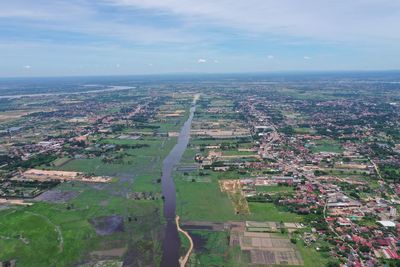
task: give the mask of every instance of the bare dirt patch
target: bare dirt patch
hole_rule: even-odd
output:
[[[241,180],[221,180],[219,181],[220,189],[222,192],[226,192],[234,205],[235,211],[238,214],[249,214],[250,212],[248,205],[248,203],[245,197],[242,192],[242,187],[240,181]]]
[[[23,110],[15,110],[11,111],[8,111],[0,112],[0,123],[5,122],[6,122],[18,119],[31,113],[33,112],[31,110],[31,112]]]

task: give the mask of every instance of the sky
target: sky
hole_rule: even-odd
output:
[[[352,70],[400,70],[400,0],[394,0],[34,0],[0,0],[0,77],[29,76],[121,75],[171,73],[212,73]]]

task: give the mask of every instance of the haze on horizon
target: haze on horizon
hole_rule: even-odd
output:
[[[361,70],[389,70],[400,69],[400,48],[400,0],[339,0],[335,1],[307,0],[302,1],[292,0],[237,0],[233,1],[223,0],[77,0],[16,0],[0,2],[0,77],[25,76],[154,74],[161,73],[190,73],[298,71]]]

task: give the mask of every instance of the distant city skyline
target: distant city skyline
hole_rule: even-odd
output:
[[[221,0],[102,0],[98,1],[80,0],[17,0],[0,2],[0,77],[29,76],[123,75],[177,73],[222,73],[245,72],[312,71],[353,70],[400,70],[400,42],[400,2],[393,0],[376,0],[332,1],[310,0],[299,1],[291,0],[237,0],[233,1]]]

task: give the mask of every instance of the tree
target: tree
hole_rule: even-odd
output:
[[[340,264],[337,262],[331,262],[333,261],[329,262],[326,264],[326,267],[340,267]]]

